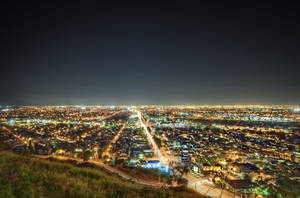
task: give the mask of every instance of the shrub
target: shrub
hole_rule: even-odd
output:
[[[155,197],[168,198],[176,198],[183,197],[190,198],[199,197],[199,195],[185,189],[179,191],[175,190],[164,190],[134,183],[94,168],[77,167],[66,163],[56,162],[22,156],[6,151],[0,151],[0,198],[6,198],[23,197],[27,198],[36,197],[115,197],[157,198]]]

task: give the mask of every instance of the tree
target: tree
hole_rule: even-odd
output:
[[[292,180],[287,177],[282,176],[278,178],[277,183],[279,187],[278,188],[278,193],[282,196],[286,198],[300,197],[300,184],[296,181]]]
[[[177,179],[177,183],[180,185],[187,186],[188,182],[189,181],[184,178],[180,177]]]
[[[159,148],[160,147],[161,147],[162,142],[160,138],[156,136],[154,136],[154,140]]]
[[[188,166],[184,166],[183,171],[186,175],[189,171],[189,167]]]
[[[86,150],[83,154],[83,160],[86,161],[90,159],[90,158],[93,154],[90,150]]]
[[[170,184],[171,185],[173,180],[172,176],[169,175],[167,178],[167,184]]]

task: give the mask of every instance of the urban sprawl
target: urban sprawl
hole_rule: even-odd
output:
[[[101,166],[135,182],[165,188],[184,185],[210,197],[280,197],[284,191],[292,190],[299,187],[300,177],[300,107],[284,105],[269,106],[259,105],[237,105],[233,106],[0,106],[0,138],[15,152],[43,158],[52,158],[85,162]]]

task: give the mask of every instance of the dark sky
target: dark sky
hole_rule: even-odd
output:
[[[300,104],[300,18],[299,5],[288,1],[261,3],[253,1],[238,3],[207,1],[197,4],[172,2],[168,3],[112,3],[81,3],[54,1],[35,3],[10,1],[10,3],[1,3],[0,9],[1,33],[0,41],[1,55],[0,63],[1,67],[1,87],[0,104],[7,104],[120,104],[271,104]]]

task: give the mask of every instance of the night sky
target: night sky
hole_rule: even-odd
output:
[[[126,104],[265,104],[300,104],[300,7],[293,2],[283,1],[277,4],[270,1],[264,4],[253,1],[240,3],[216,2],[196,4],[171,2],[167,3],[112,3],[75,3],[71,1],[54,3],[54,1],[35,3],[12,1],[0,4],[1,32],[0,41],[1,57],[0,62],[1,68],[0,79],[1,87],[0,104],[22,104],[59,105],[76,104],[97,105]]]

